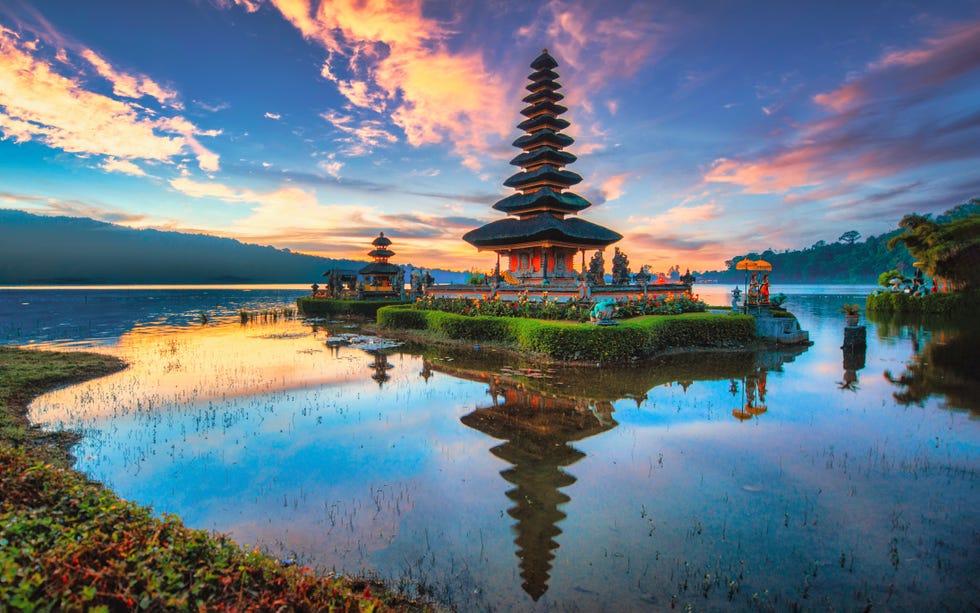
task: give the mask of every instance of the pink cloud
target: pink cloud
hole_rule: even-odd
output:
[[[861,83],[849,83],[831,92],[821,93],[814,96],[814,102],[835,112],[839,113],[864,101],[867,97],[867,93]]]
[[[713,201],[707,203],[691,206],[678,206],[672,207],[662,214],[650,217],[630,217],[627,221],[634,231],[639,233],[652,232],[657,228],[684,226],[720,218],[723,209]]]
[[[717,159],[703,175],[705,182],[737,184],[746,193],[784,193],[800,188],[833,185],[856,185],[916,168],[948,161],[975,158],[979,155],[974,143],[980,138],[977,124],[956,111],[956,98],[976,93],[976,85],[961,77],[980,71],[980,20],[946,27],[937,36],[925,38],[915,47],[887,52],[836,89],[814,95],[812,100],[825,114],[796,126],[781,143],[760,154]],[[947,105],[944,116],[922,111],[927,105]],[[800,201],[797,196],[789,195],[786,202]],[[810,195],[823,192],[819,188]]]
[[[630,177],[629,173],[610,176],[602,182],[600,186],[600,191],[603,197],[606,202],[616,200],[624,194],[624,187],[625,183]]]

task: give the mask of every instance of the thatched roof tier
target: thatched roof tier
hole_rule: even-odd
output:
[[[561,89],[562,85],[559,82],[551,80],[544,80],[540,81],[536,81],[529,84],[524,88],[531,92],[536,92],[540,90],[554,90]]]
[[[360,269],[358,272],[362,275],[392,275],[397,274],[400,270],[399,266],[385,262],[373,262]]]
[[[530,105],[520,111],[521,114],[528,117],[532,117],[543,114],[549,114],[555,116],[560,115],[567,112],[568,108],[562,105],[556,104],[548,100],[543,100],[535,104]]]
[[[571,214],[584,210],[592,205],[586,199],[572,192],[560,192],[549,187],[543,187],[537,191],[529,194],[518,193],[503,199],[493,205],[494,209],[510,214],[517,215],[533,211],[542,210]]]
[[[480,249],[489,249],[515,247],[522,245],[547,243],[565,245],[573,245],[579,248],[603,248],[622,239],[622,235],[606,228],[576,217],[561,219],[549,214],[540,214],[532,217],[520,219],[510,217],[487,224],[463,235],[463,239]]]
[[[566,120],[556,117],[550,115],[544,114],[526,120],[517,125],[518,128],[527,132],[534,132],[543,129],[548,129],[557,132],[570,126],[570,122]]]
[[[526,189],[533,186],[548,185],[562,188],[566,188],[581,182],[583,178],[576,173],[565,170],[560,170],[553,166],[544,165],[534,170],[515,173],[504,182],[505,186],[517,189]]]
[[[534,104],[546,100],[556,103],[564,98],[564,95],[556,91],[550,90],[542,90],[529,94],[522,99],[523,102],[530,104]]]
[[[556,68],[558,65],[557,61],[548,53],[546,48],[530,65],[531,68],[537,71]]]
[[[527,77],[529,80],[534,81],[553,80],[559,77],[558,73],[557,73],[552,70],[548,69],[542,69],[544,70],[539,70],[532,73]]]
[[[373,240],[372,243],[375,247],[387,247],[391,245],[392,241],[388,238],[384,236],[383,232],[380,232],[378,237]]]
[[[574,143],[574,139],[564,134],[547,129],[543,129],[531,134],[526,134],[520,137],[513,142],[513,146],[526,150],[531,150],[543,146],[549,146],[559,150],[569,146]]]
[[[541,147],[531,151],[522,153],[512,159],[509,164],[524,167],[529,169],[536,166],[546,163],[561,167],[573,163],[577,158],[574,154],[564,151],[560,151],[551,147]]]

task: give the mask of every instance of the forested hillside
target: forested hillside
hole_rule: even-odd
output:
[[[902,228],[894,231],[862,240],[856,231],[845,232],[834,242],[819,241],[810,247],[801,250],[777,252],[770,250],[740,255],[726,261],[726,270],[701,272],[698,276],[699,281],[736,282],[743,280],[745,272],[735,269],[736,263],[744,259],[764,259],[773,265],[771,279],[776,283],[847,283],[876,284],[880,272],[896,269],[909,275],[913,269],[914,259],[903,244],[898,244],[891,251],[887,245],[892,238],[903,233]],[[941,221],[980,214],[980,200],[974,199],[936,217],[936,221]]]
[[[245,244],[235,240],[209,236],[150,230],[136,230],[84,218],[38,216],[19,211],[0,209],[0,285],[53,284],[194,284],[311,283],[321,281],[323,272],[333,267],[360,269],[366,261],[336,260],[300,254],[265,246]],[[432,271],[438,281],[461,280],[462,274]]]
[[[771,277],[775,283],[846,283],[875,284],[880,273],[886,269],[912,270],[913,259],[906,249],[900,246],[892,250],[887,249],[888,241],[902,232],[897,230],[891,233],[868,237],[865,241],[852,243],[840,242],[828,243],[820,241],[803,250],[776,252],[770,250],[739,255],[726,262],[727,270],[702,272],[697,278],[702,281],[733,282],[742,280],[745,272],[735,269],[736,263],[744,259],[763,259],[772,264],[773,270]]]

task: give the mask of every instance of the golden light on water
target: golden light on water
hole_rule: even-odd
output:
[[[195,403],[367,379],[369,356],[361,351],[331,348],[324,343],[324,329],[316,330],[297,320],[273,323],[227,323],[189,327],[151,326],[138,327],[123,335],[113,348],[94,349],[116,355],[129,363],[126,370],[109,376],[53,392],[44,397],[44,410],[32,412],[32,419],[42,424],[57,424],[73,419],[96,418],[117,412],[149,409],[143,403]]]

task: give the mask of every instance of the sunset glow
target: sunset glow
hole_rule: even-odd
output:
[[[0,6],[0,207],[48,215],[84,216],[132,227],[204,233],[328,257],[364,259],[369,243],[381,231],[398,243],[398,265],[489,270],[495,259],[461,240],[462,234],[502,217],[489,205],[513,192],[501,183],[516,170],[510,164],[530,62],[546,47],[557,60],[577,172],[585,179],[575,190],[595,204],[582,217],[619,232],[633,267],[716,269],[741,252],[801,248],[855,229],[865,237],[893,230],[906,212],[939,213],[980,194],[980,8],[968,0],[898,5],[877,0],[845,6],[825,3],[623,2],[432,2],[419,0],[217,0],[140,3],[13,0]]]

